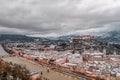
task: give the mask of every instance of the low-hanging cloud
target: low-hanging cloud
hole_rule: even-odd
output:
[[[37,36],[55,36],[73,34],[77,34],[89,32],[103,32],[107,31],[120,30],[119,25],[120,27],[120,0],[0,0],[0,33],[2,34],[6,34],[10,33],[15,34],[21,34]]]

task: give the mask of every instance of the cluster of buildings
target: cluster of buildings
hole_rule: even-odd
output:
[[[40,41],[35,42],[31,42],[17,43],[19,42],[12,43],[8,43],[5,45],[5,49],[9,52],[10,51],[12,51],[13,55],[23,57],[30,60],[36,61],[43,65],[49,66],[50,68],[54,68],[63,70],[63,71],[75,74],[80,74],[86,77],[98,80],[98,78],[101,80],[120,80],[120,55],[117,55],[118,52],[114,49],[112,49],[108,46],[111,45],[105,42],[99,42],[94,39],[95,38],[89,35],[85,35],[87,36],[78,36],[65,42],[61,41],[57,42],[38,42]],[[109,54],[110,51],[113,54]]]

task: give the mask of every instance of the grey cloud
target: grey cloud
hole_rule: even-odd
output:
[[[94,0],[50,0],[1,0],[0,3],[0,29],[2,29],[4,28],[4,32],[3,30],[0,30],[0,33],[14,33],[30,35],[54,36],[70,34],[75,33],[79,33],[79,35],[82,31],[86,32],[94,31],[100,31],[109,30],[107,31],[114,30],[120,30],[119,26],[120,18],[120,1],[118,0]]]

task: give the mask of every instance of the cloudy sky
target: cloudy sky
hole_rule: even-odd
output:
[[[99,32],[104,33],[102,32],[115,31],[120,31],[120,0],[0,0],[0,34],[20,34],[36,36],[56,36],[73,34],[90,33]]]

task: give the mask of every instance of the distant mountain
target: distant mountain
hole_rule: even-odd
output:
[[[65,41],[70,40],[70,39],[75,37],[77,35],[66,35],[66,36],[54,37],[49,37],[46,39],[53,40],[61,40]]]
[[[101,35],[95,36],[96,39],[100,41],[113,42],[120,42],[120,32],[118,31],[110,31],[112,32],[108,32]]]
[[[96,40],[100,41],[109,42],[120,42],[120,32],[118,31],[110,31],[112,32],[99,33],[94,34],[96,35],[92,35],[90,36],[94,36]],[[48,39],[53,40],[65,40],[66,41],[79,35],[65,35],[67,36],[62,36],[54,38],[50,37],[52,38],[48,38]],[[83,33],[82,35],[84,35]]]
[[[50,37],[46,38],[42,37],[33,37],[22,35],[16,35],[4,34],[0,34],[0,41],[8,40],[13,41],[34,41],[35,39],[39,39],[39,41],[54,41],[61,40],[65,41],[70,40],[70,39],[75,37],[79,35],[69,35],[57,37]],[[94,36],[96,40],[100,41],[111,42],[120,42],[120,32],[118,31],[110,31],[112,32],[100,33],[98,34],[97,32],[97,35],[91,35]],[[82,35],[84,35],[83,33]]]
[[[49,39],[44,38],[40,37],[42,38],[38,37],[30,37],[25,35],[21,35],[7,34],[0,34],[0,41],[23,41],[27,42],[25,41],[29,42],[37,40],[37,39],[41,41],[45,41]]]
[[[7,41],[5,40],[10,41],[33,41],[34,39],[34,38],[23,35],[18,35],[6,34],[0,34],[0,41]]]
[[[66,41],[74,37],[76,36],[74,35],[70,35],[57,37],[50,37],[46,38],[42,37],[33,37],[24,35],[20,35],[8,34],[0,34],[0,41],[25,41],[29,42],[37,40],[42,41],[58,41],[59,40]]]

